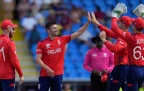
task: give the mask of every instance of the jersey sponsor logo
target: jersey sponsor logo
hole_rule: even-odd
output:
[[[97,56],[97,54],[92,54],[92,56]]]
[[[46,49],[50,48],[50,44],[46,44]]]
[[[107,53],[105,53],[104,52],[103,57],[107,57]]]
[[[48,55],[59,53],[61,52],[61,48],[56,48],[58,49],[47,50]]]

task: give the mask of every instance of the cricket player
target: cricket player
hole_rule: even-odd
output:
[[[140,86],[144,80],[144,33],[143,35],[142,31],[144,28],[144,20],[141,18],[140,17],[134,20],[132,25],[132,29],[134,33],[133,36],[131,33],[127,32],[121,31],[122,30],[118,28],[117,23],[117,18],[122,14],[126,13],[127,9],[126,5],[122,3],[118,3],[112,13],[112,28],[111,28],[114,33],[125,41],[127,42],[129,58],[129,63],[130,63],[128,76],[127,83],[127,91],[138,91],[138,86]],[[139,5],[134,11],[135,14],[139,16],[144,17],[144,5]]]
[[[109,50],[114,53],[114,62],[115,66],[112,72],[111,73],[109,78],[108,89],[107,91],[119,91],[120,87],[122,87],[123,91],[127,90],[126,89],[126,84],[125,84],[128,71],[128,56],[127,43],[123,40],[117,36],[116,35],[114,32],[102,25],[97,21],[95,16],[93,12],[92,13],[92,22],[98,27],[100,31],[105,31],[107,35],[101,34],[100,33],[100,37],[102,41]],[[126,31],[128,31],[129,26],[130,28],[131,22],[131,18],[127,16],[123,16],[118,19],[118,26],[121,30]],[[112,43],[106,40],[106,36],[117,39],[116,44],[112,44]]]
[[[16,54],[16,48],[13,41],[8,37],[10,37],[9,35],[13,36],[14,32],[14,28],[15,28],[18,26],[14,24],[9,20],[4,20],[1,24],[2,34],[0,36],[0,68],[1,66],[0,71],[0,80],[2,83],[2,85],[3,91],[14,91],[15,81],[15,69],[18,73],[20,78],[20,84],[24,81],[23,72],[22,72],[18,58]]]
[[[62,76],[64,72],[64,58],[65,48],[67,43],[81,35],[86,29],[90,23],[91,21],[90,15],[88,12],[88,20],[85,25],[84,25],[77,31],[70,35],[60,36],[58,38],[58,27],[56,23],[57,22],[48,22],[46,25],[46,30],[48,33],[49,37],[39,42],[37,46],[36,53],[37,53],[36,57],[36,61],[41,67],[40,75],[39,80],[38,91],[48,91],[48,90],[51,86],[51,91],[62,91],[62,81],[63,77]]]

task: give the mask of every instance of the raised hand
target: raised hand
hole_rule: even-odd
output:
[[[137,15],[139,17],[144,18],[144,4],[140,4],[140,5],[136,7],[133,11],[133,13]]]
[[[106,39],[106,35],[105,31],[102,31],[99,36],[101,39],[102,41],[102,39]]]
[[[91,17],[89,11],[88,13],[88,17],[87,15],[88,21],[89,22],[91,22]]]
[[[112,17],[114,17],[119,18],[121,14],[125,14],[127,11],[127,6],[126,5],[122,3],[118,3],[112,12]]]
[[[95,16],[94,12],[91,12],[92,18],[92,20],[91,20],[93,24],[95,24],[97,26],[101,25],[100,24],[97,20]]]

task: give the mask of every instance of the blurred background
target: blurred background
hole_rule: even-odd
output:
[[[65,35],[70,34],[76,31],[87,21],[87,12],[94,12],[96,17],[100,23],[110,28],[111,22],[111,13],[117,3],[121,2],[126,4],[128,9],[127,15],[134,18],[136,17],[132,12],[132,11],[135,7],[141,3],[144,3],[144,0],[0,0],[0,22],[4,19],[9,19],[14,20],[12,21],[20,26],[16,29],[15,37],[12,39],[16,42],[17,52],[24,74],[25,78],[25,82],[21,85],[16,84],[16,91],[37,91],[37,87],[40,67],[37,65],[35,61],[36,57],[36,48],[38,41],[42,40],[48,36],[48,35],[45,29],[45,25],[47,21],[54,20],[58,23],[59,29],[59,34],[61,35]],[[65,72],[63,76],[64,82],[63,88],[72,89],[70,90],[63,90],[66,91],[89,91],[90,89],[90,78],[89,80],[90,73],[85,70],[82,66],[83,65],[84,57],[86,53],[90,48],[94,46],[90,40],[95,35],[100,32],[94,25],[90,24],[85,33],[78,38],[70,42],[67,46],[67,48],[65,56],[65,63],[64,68]],[[17,77],[16,81],[20,80]],[[114,42],[113,38],[111,42]]]

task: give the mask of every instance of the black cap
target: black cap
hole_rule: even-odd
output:
[[[90,40],[94,43],[96,43],[96,41],[101,42],[102,42],[99,36],[99,34],[98,34]]]

